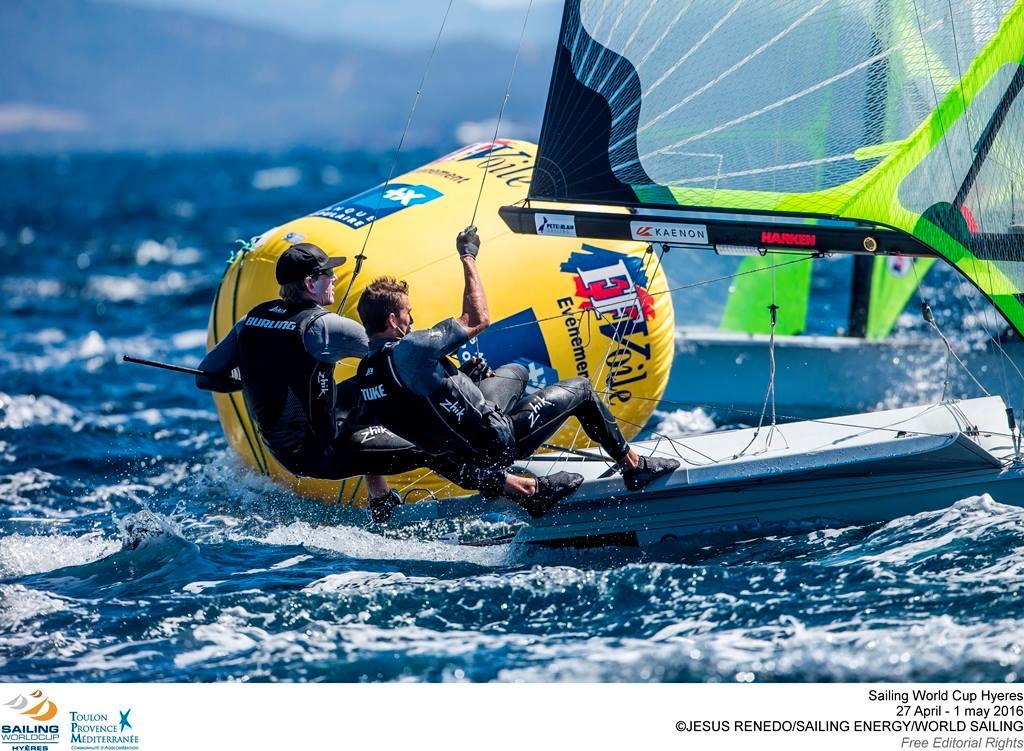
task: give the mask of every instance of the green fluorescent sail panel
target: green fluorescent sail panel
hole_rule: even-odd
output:
[[[811,287],[812,263],[787,264],[773,255],[744,258],[737,271],[737,275],[729,291],[729,295],[720,325],[721,329],[735,332],[768,334],[771,330],[771,320],[769,306],[774,303],[778,305],[775,333],[779,335],[798,335],[805,331]],[[770,273],[748,273],[760,269],[767,269],[775,267]]]
[[[861,220],[907,232],[954,265],[988,295],[1018,331],[1024,329],[1024,216],[1024,66],[1024,0],[953,2],[946,0],[799,0],[769,1],[567,0],[530,198],[558,202],[624,204],[648,208],[704,208],[737,213],[754,211]]]
[[[926,258],[912,258],[892,256],[874,259],[871,289],[868,306],[868,316],[866,336],[869,339],[884,339],[889,335],[925,275],[934,263],[934,259]]]

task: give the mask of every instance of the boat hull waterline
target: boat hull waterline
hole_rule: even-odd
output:
[[[539,475],[569,469],[587,477],[580,489],[544,516],[521,527],[513,539],[517,543],[555,546],[646,545],[703,539],[718,533],[731,537],[753,537],[801,529],[882,522],[908,515],[945,508],[963,498],[986,493],[1002,503],[1024,506],[1024,466],[1017,462],[1001,398],[990,397],[781,425],[774,428],[733,430],[674,440],[656,439],[635,444],[639,452],[678,458],[682,467],[641,492],[629,492],[606,463],[571,453],[552,453],[534,457],[522,467]],[[507,501],[487,501],[474,496],[461,499],[411,504],[396,509],[394,524],[404,524],[492,512],[515,513],[516,506]]]

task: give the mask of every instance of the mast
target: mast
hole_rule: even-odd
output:
[[[882,29],[891,30],[891,25],[886,17],[886,4],[881,0],[876,0],[874,7],[874,30],[870,47],[869,56],[876,59],[868,67],[864,99],[864,127],[863,144],[879,144],[886,141],[886,129],[888,109],[890,67],[888,58],[880,55],[885,46],[880,36]],[[857,256],[853,259],[853,268],[847,330],[847,337],[866,338],[867,332],[875,260],[867,257]],[[882,117],[872,117],[872,110],[881,106],[883,110]]]

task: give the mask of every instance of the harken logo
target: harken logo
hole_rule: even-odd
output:
[[[772,231],[761,231],[761,243],[767,246],[785,246],[812,247],[816,245],[816,234]]]
[[[55,717],[58,711],[57,705],[39,690],[35,690],[29,696],[19,695],[4,705],[38,722],[45,722]]]

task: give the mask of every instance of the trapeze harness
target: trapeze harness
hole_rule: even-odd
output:
[[[460,460],[495,466],[509,465],[515,457],[515,439],[510,419],[486,400],[472,381],[458,370],[447,357],[438,361],[446,376],[438,387],[425,398],[409,390],[398,376],[393,357],[397,338],[364,358],[359,367],[357,375],[366,418],[373,423],[378,423],[427,451],[450,455]]]
[[[310,300],[295,302],[276,300],[258,305],[247,314],[239,335],[240,369],[244,395],[265,443],[277,460],[292,472],[301,473],[307,457],[319,457],[337,436],[335,409],[336,390],[333,364],[321,362],[308,353],[302,340],[309,324],[329,312]]]

